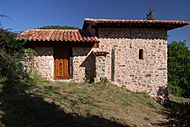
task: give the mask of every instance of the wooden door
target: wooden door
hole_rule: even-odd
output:
[[[70,65],[69,58],[71,55],[71,50],[70,48],[62,47],[55,47],[54,50],[54,78],[55,80],[64,79],[69,79],[70,77]]]

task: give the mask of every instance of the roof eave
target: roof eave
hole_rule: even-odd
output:
[[[109,23],[97,23],[93,25],[92,24],[92,28],[156,28],[168,30],[172,30],[178,28],[183,27],[187,25],[190,25],[188,24],[177,24],[179,25],[171,24],[133,24],[117,23],[113,23],[115,24]]]
[[[170,30],[185,26],[190,24],[190,22],[183,21],[169,20],[123,20],[101,19],[103,20],[95,19],[91,19],[87,18],[84,20],[83,29],[87,29],[90,24],[92,25],[92,28],[159,28],[167,30]]]

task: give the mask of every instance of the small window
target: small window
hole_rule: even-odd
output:
[[[139,59],[143,59],[143,49],[139,49]]]

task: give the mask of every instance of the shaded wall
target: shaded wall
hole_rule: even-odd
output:
[[[77,47],[79,48],[74,48],[72,49],[73,57],[73,80],[76,82],[90,81],[93,81],[95,77],[95,57],[92,52],[95,49],[91,48],[81,48]]]

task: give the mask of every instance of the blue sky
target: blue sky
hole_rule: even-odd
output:
[[[10,17],[12,20],[7,19],[5,18],[0,20],[4,28],[8,28],[16,32],[24,31],[24,30],[32,28],[37,28],[42,26],[51,25],[63,25],[81,27],[83,23],[83,19],[87,17],[94,18],[102,18],[125,19],[145,19],[147,10],[150,6],[154,9],[154,13],[155,19],[164,19],[181,20],[190,21],[190,0],[0,0],[0,14],[4,14]],[[190,44],[190,25],[185,27],[169,31],[169,42],[175,40],[179,41],[186,40],[189,46]]]

